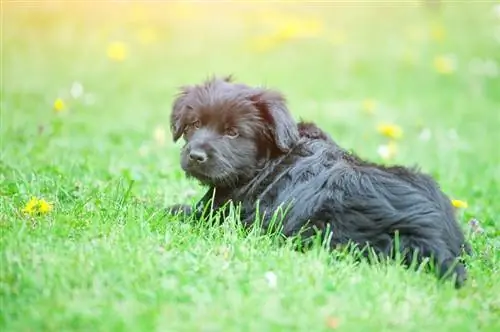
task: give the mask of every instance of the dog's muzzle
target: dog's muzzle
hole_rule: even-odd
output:
[[[196,168],[205,166],[210,161],[211,153],[211,149],[210,145],[206,142],[197,140],[198,141],[193,141],[188,144],[186,151],[186,158],[189,166]]]
[[[208,159],[208,156],[206,152],[201,149],[189,149],[188,155],[189,161],[192,164],[201,164],[205,163]]]

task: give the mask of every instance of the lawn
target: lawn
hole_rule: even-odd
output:
[[[449,3],[437,9],[422,7],[420,3],[300,2],[279,3],[233,2],[204,3],[154,2],[139,4],[128,2],[7,2],[2,2],[2,29],[0,204],[1,255],[0,260],[0,330],[9,331],[500,331],[500,199],[500,4],[491,2]],[[232,220],[217,228],[163,217],[160,207],[179,202],[193,203],[205,193],[197,183],[185,178],[178,163],[181,143],[173,144],[168,122],[173,97],[180,85],[198,83],[212,75],[234,74],[238,80],[250,84],[264,84],[284,92],[293,116],[317,122],[341,144],[368,159],[387,164],[418,165],[436,178],[458,207],[458,217],[476,253],[469,260],[469,280],[464,288],[456,291],[450,283],[438,283],[429,273],[409,271],[395,264],[367,265],[346,257],[334,257],[318,247],[302,254],[267,237],[244,236]]]

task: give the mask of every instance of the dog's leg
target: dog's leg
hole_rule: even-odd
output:
[[[380,258],[385,259],[397,259],[398,253],[404,267],[418,269],[424,261],[428,260],[434,264],[434,270],[439,280],[447,280],[455,276],[455,288],[461,288],[467,279],[467,273],[464,265],[453,254],[448,248],[446,244],[438,235],[420,234],[414,232],[406,233],[397,231],[397,235],[386,233],[375,233],[349,229],[332,226],[331,233],[322,232],[322,239],[328,236],[329,241],[328,243],[330,250],[335,250],[340,247],[341,248],[349,244],[353,244],[358,248],[362,250],[361,256],[369,259],[372,251]],[[344,220],[351,220],[348,215],[343,215]],[[357,223],[353,219],[352,223]]]
[[[436,239],[430,240],[425,237],[420,238],[413,235],[403,235],[398,236],[399,248],[403,261],[402,263],[409,268],[413,262],[417,264],[413,268],[417,268],[423,263],[425,259],[431,259],[435,266],[434,267],[438,279],[446,280],[455,276],[455,288],[461,288],[467,279],[467,275],[465,267],[448,249],[446,243],[440,239]]]
[[[211,215],[220,214],[220,220],[224,220],[229,215],[225,205],[230,201],[230,198],[225,191],[214,188],[210,188],[200,200],[193,206],[185,204],[179,204],[173,205],[166,209],[167,214],[172,215],[177,215],[183,219],[190,218],[198,220],[209,218]]]
[[[187,216],[192,214],[193,213],[193,209],[192,206],[185,204],[175,204],[168,207],[165,212],[169,215],[182,215]]]
[[[174,215],[182,217],[182,218],[191,217],[191,216],[197,219],[203,218],[203,212],[207,209],[205,209],[214,195],[214,189],[210,188],[200,200],[193,206],[185,204],[176,204],[168,207],[165,212],[169,215]]]
[[[454,253],[448,242],[461,242],[448,234],[447,227],[446,212],[432,201],[426,194],[390,173],[371,169],[355,169],[346,164],[337,164],[330,177],[332,191],[331,198],[324,203],[320,213],[313,217],[317,219],[326,220],[332,225],[332,248],[349,240],[362,247],[368,245],[378,254],[393,256],[390,252],[397,234],[399,241],[399,251],[403,253],[404,263],[409,264],[414,253],[417,253],[417,263],[421,263],[426,258],[431,259],[436,268],[438,277],[447,279],[455,274],[456,278],[455,287],[460,288],[467,278],[464,265],[458,262],[458,255]]]

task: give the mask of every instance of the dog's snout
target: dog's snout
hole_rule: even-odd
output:
[[[208,158],[207,153],[201,150],[196,149],[192,149],[189,153],[189,157],[191,161],[199,163],[203,163],[207,161]]]

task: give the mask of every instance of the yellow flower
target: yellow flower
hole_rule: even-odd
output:
[[[377,101],[372,99],[365,99],[362,103],[362,111],[368,114],[373,114],[375,110],[377,107]]]
[[[136,5],[132,8],[131,15],[131,19],[136,22],[139,21],[147,21],[149,17],[149,13],[146,7],[141,5]]]
[[[164,144],[166,140],[166,133],[163,127],[159,126],[157,126],[154,131],[154,138],[157,144],[161,146],[164,145]]]
[[[263,52],[267,51],[271,49],[278,44],[279,44],[279,40],[274,36],[259,36],[261,37],[254,38],[251,43],[250,46],[251,50],[257,52]]]
[[[114,42],[110,44],[109,45],[107,49],[107,56],[111,59],[115,61],[123,61],[126,57],[127,53],[127,49],[124,43],[120,42]]]
[[[322,32],[323,28],[323,22],[317,20],[311,19],[307,20],[299,19],[291,19],[278,29],[277,35],[278,39],[285,40],[296,38],[313,37],[318,35]]]
[[[468,207],[468,203],[464,201],[456,199],[454,199],[451,201],[453,206],[457,208],[466,208]]]
[[[26,204],[22,211],[24,213],[32,215],[39,214],[46,214],[50,212],[53,208],[52,204],[48,202],[43,199],[39,199],[35,197],[32,197]]]
[[[38,208],[40,213],[45,214],[50,212],[51,210],[52,212],[52,205],[43,199],[39,201],[39,203]]]
[[[264,25],[270,25],[272,30],[270,33],[257,37],[251,41],[250,48],[254,51],[260,52],[267,51],[280,44],[295,39],[317,37],[324,31],[324,23],[320,19],[310,18],[305,19],[300,17],[284,15],[280,13],[264,11],[260,13],[259,20]]]
[[[150,44],[156,42],[158,39],[157,33],[155,29],[151,28],[141,28],[137,33],[137,37],[139,41],[143,44]]]
[[[434,58],[433,64],[436,71],[441,74],[452,74],[456,69],[456,64],[454,60],[450,56],[446,56],[442,55]]]
[[[35,211],[37,207],[38,201],[35,197],[31,198],[25,206],[22,211],[25,213],[31,214]]]
[[[443,26],[439,24],[433,24],[431,27],[430,35],[432,40],[440,42],[444,40],[446,35],[445,30]]]
[[[61,98],[57,98],[54,103],[53,105],[54,111],[58,112],[58,113],[63,111],[64,109],[65,111],[66,106],[64,102]]]
[[[381,134],[392,139],[398,139],[402,137],[403,133],[403,132],[402,128],[397,125],[393,124],[381,124],[377,127],[377,131]]]
[[[397,153],[397,145],[394,141],[390,141],[388,144],[382,145],[378,147],[377,152],[384,160],[389,160],[393,158]]]
[[[336,46],[339,45],[345,44],[346,40],[347,39],[345,34],[344,31],[339,30],[335,30],[329,35],[327,39],[331,44]]]

